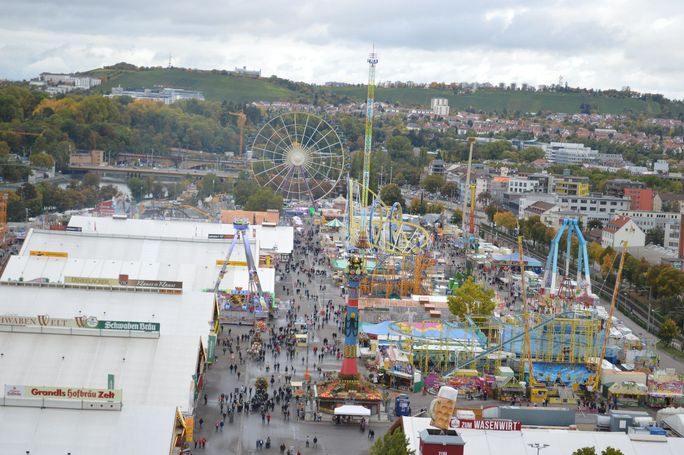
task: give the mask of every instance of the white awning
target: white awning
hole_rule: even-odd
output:
[[[370,416],[371,412],[369,409],[362,406],[356,405],[345,405],[335,408],[334,413],[335,416],[359,416],[357,417],[366,416]]]

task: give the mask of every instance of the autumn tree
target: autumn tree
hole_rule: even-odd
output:
[[[453,182],[445,182],[441,187],[439,191],[443,196],[448,197],[453,197],[459,194],[459,188],[457,184]]]
[[[101,180],[99,175],[97,173],[93,172],[87,172],[84,176],[82,182],[84,186],[92,187],[94,188],[98,188],[100,184]]]
[[[52,168],[55,164],[54,158],[45,152],[41,152],[39,153],[35,153],[30,155],[29,159],[32,165],[36,167],[47,168]]]
[[[427,191],[431,193],[437,193],[444,184],[445,183],[444,178],[438,175],[429,175],[423,179],[421,184],[423,188]]]
[[[673,319],[669,318],[662,323],[658,335],[665,344],[667,346],[669,346],[671,342],[679,336],[681,332],[676,322]]]
[[[495,213],[493,220],[498,227],[502,227],[511,230],[515,229],[517,225],[518,220],[512,212],[506,211],[500,212]]]
[[[448,305],[451,313],[461,318],[467,314],[488,315],[492,313],[496,305],[494,299],[495,293],[493,289],[474,282],[472,277],[468,277],[462,286],[456,289],[451,296],[448,297]]]
[[[405,201],[402,194],[401,189],[397,184],[391,183],[382,187],[380,191],[380,198],[386,205],[390,206],[398,201],[403,208],[405,205]]]
[[[269,188],[259,188],[248,198],[244,206],[244,210],[257,211],[264,211],[270,209],[281,210],[283,206],[283,199],[281,195],[275,193]]]

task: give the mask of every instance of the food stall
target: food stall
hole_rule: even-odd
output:
[[[657,370],[648,378],[648,396],[647,401],[649,406],[657,408],[661,408],[673,406],[680,406],[684,405],[684,375],[680,375],[673,369],[668,369],[664,370]]]
[[[648,390],[646,386],[633,381],[624,381],[611,384],[608,387],[608,400],[617,400],[618,403],[623,406],[640,406],[645,401],[648,394]]]

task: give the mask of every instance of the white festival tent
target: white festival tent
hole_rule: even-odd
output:
[[[335,408],[334,413],[335,416],[344,416],[365,417],[371,415],[371,410],[362,406],[354,405],[343,405]]]

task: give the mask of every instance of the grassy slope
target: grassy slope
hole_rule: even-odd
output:
[[[397,102],[404,104],[429,106],[431,97],[447,97],[452,110],[462,110],[470,107],[488,112],[493,111],[500,111],[504,108],[512,113],[517,110],[521,112],[536,112],[540,110],[545,110],[555,112],[574,113],[579,112],[579,108],[582,103],[586,103],[597,106],[600,113],[610,113],[617,114],[622,113],[626,110],[656,114],[660,112],[658,104],[651,101],[648,102],[636,99],[622,99],[571,93],[533,92],[488,90],[466,95],[455,95],[452,91],[444,90],[417,88],[377,88],[376,93],[376,99],[380,101]],[[340,95],[345,95],[358,99],[364,99],[366,95],[366,87],[341,87],[326,89]]]
[[[630,110],[636,113],[658,114],[661,110],[657,103],[635,99],[625,99],[569,93],[533,92],[487,90],[465,95],[455,95],[452,91],[446,90],[415,88],[377,88],[376,99],[382,101],[397,102],[403,105],[414,105],[429,106],[431,97],[447,97],[452,110],[462,110],[470,107],[488,112],[507,110],[511,113],[516,111],[525,112],[535,112],[542,110],[556,112],[577,113],[582,102],[597,106],[599,112],[618,114]],[[268,101],[294,99],[298,97],[299,93],[266,80],[231,76],[207,71],[197,71],[181,69],[110,70],[99,69],[89,72],[92,76],[103,78],[102,90],[107,91],[113,86],[120,85],[125,88],[151,88],[157,85],[198,90],[203,91],[206,99],[211,100],[245,102],[259,100]],[[320,88],[321,92],[330,92],[360,101],[365,99],[366,89],[363,85],[354,87]]]
[[[120,70],[104,70],[100,69],[88,73],[96,77],[105,78],[102,85],[102,90],[107,91],[113,87],[120,85],[125,88],[151,88],[157,85],[179,88],[202,90],[206,99],[211,100],[243,102],[258,100],[270,101],[296,98],[297,93],[263,79],[257,79],[238,77],[203,71],[194,71],[179,69],[157,69],[130,71]]]

